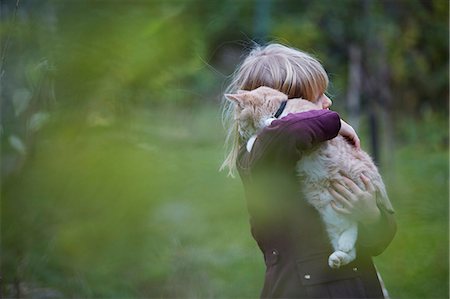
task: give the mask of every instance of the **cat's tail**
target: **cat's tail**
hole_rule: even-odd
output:
[[[396,212],[395,211],[390,200],[389,200],[384,183],[380,179],[380,183],[376,184],[375,182],[375,187],[377,191],[376,194],[377,205],[382,207],[387,211],[392,214]]]

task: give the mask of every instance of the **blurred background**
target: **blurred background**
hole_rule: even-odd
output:
[[[50,1],[1,0],[1,91],[1,293],[3,297],[43,298],[253,298],[259,296],[264,274],[263,258],[250,234],[245,201],[240,181],[218,171],[224,155],[224,129],[221,123],[221,96],[236,66],[256,43],[280,42],[312,53],[323,63],[331,79],[329,94],[336,110],[356,128],[362,140],[362,147],[374,156],[385,179],[391,199],[397,211],[398,233],[389,248],[375,260],[392,298],[448,298],[449,285],[448,192],[449,26],[449,5],[447,0],[329,0],[219,0]]]

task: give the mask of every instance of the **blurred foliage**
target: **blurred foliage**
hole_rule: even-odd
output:
[[[16,11],[17,0],[2,0],[1,5],[1,82],[0,86],[2,198],[1,221],[2,235],[2,294],[6,297],[52,298],[69,297],[156,297],[161,298],[196,297],[254,297],[259,294],[264,274],[262,257],[250,235],[244,198],[239,181],[228,179],[217,171],[223,157],[223,129],[220,125],[219,99],[229,76],[253,42],[260,21],[255,15],[259,1],[216,0],[80,1],[66,0],[20,1]],[[375,100],[395,122],[383,135],[392,133],[396,141],[383,154],[390,163],[381,165],[398,216],[399,232],[391,246],[376,261],[393,298],[445,298],[448,292],[448,0],[343,1],[271,0],[266,40],[280,41],[312,53],[322,61],[332,80],[329,92],[333,95],[336,110],[345,116],[349,63],[349,45],[356,45],[362,49],[364,80],[374,82],[363,86],[361,136],[365,147],[369,133],[367,114]],[[392,102],[384,102],[378,98],[387,89],[391,94]],[[388,83],[377,82],[381,75]]]
[[[137,112],[108,128],[79,127],[75,124],[46,129],[36,150],[36,158],[13,185],[7,186],[2,190],[5,198],[14,200],[3,203],[2,218],[3,260],[3,269],[9,279],[18,278],[33,287],[44,285],[69,297],[187,297],[214,297],[224,294],[238,296],[244,288],[228,289],[230,283],[239,286],[240,275],[246,275],[253,266],[260,267],[255,246],[249,237],[245,205],[236,182],[228,182],[217,170],[221,155],[221,130],[217,112],[209,107],[189,114],[175,110],[163,111],[177,118],[171,119],[154,112]],[[232,264],[244,265],[245,273],[237,274],[229,268]],[[248,292],[258,292],[251,284]]]

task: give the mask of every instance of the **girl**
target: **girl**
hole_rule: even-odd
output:
[[[331,139],[340,134],[347,138],[355,147],[360,148],[359,139],[352,127],[340,119],[338,114],[328,109],[333,102],[324,94],[328,85],[328,76],[320,63],[310,55],[301,51],[278,44],[271,44],[252,50],[236,71],[227,92],[235,93],[239,90],[252,90],[264,85],[282,91],[290,98],[301,98],[320,104],[324,109],[289,115],[274,121],[259,133],[250,152],[245,148],[248,138],[236,119],[234,103],[228,101],[224,107],[224,115],[229,127],[227,141],[231,149],[222,166],[232,175],[237,169],[242,180],[246,196],[252,234],[263,254],[266,267],[264,284],[261,294],[261,298],[384,298],[371,257],[382,253],[395,235],[396,225],[392,214],[377,205],[372,184],[362,176],[366,189],[360,189],[351,179],[340,183],[330,190],[338,204],[333,207],[338,212],[349,215],[358,222],[357,259],[353,262],[338,269],[328,267],[328,257],[333,250],[318,212],[304,200],[299,200],[298,183],[295,167],[303,152],[323,141]]]

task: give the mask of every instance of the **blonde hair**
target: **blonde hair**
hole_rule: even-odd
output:
[[[302,98],[310,101],[314,101],[327,89],[328,83],[328,77],[323,67],[320,62],[309,54],[301,51],[297,49],[274,43],[261,47],[259,46],[253,49],[236,70],[228,87],[225,93],[235,93],[239,90],[252,90],[262,86],[267,86],[285,93],[289,98]],[[230,176],[234,176],[239,149],[242,144],[245,140],[239,133],[238,123],[235,118],[236,109],[235,104],[224,99],[223,110],[222,114],[224,125],[229,130],[225,142],[228,147],[228,154],[223,163],[220,170],[228,168]]]

